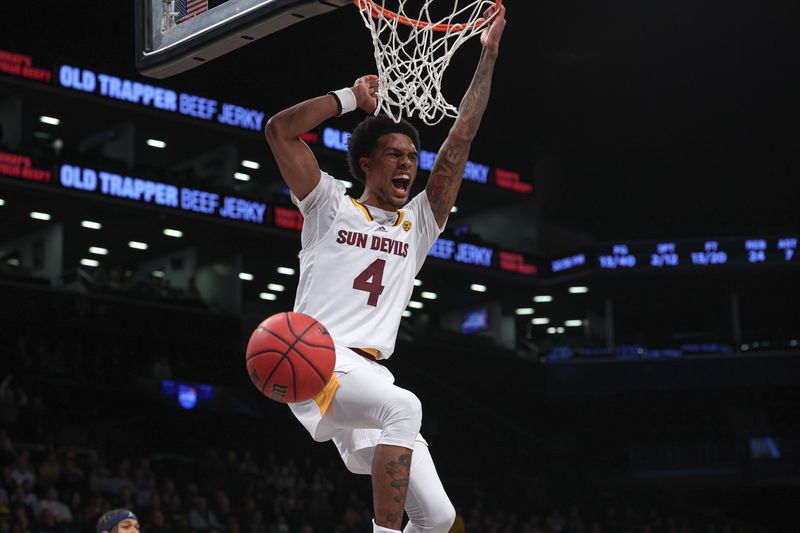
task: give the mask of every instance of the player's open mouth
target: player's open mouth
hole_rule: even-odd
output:
[[[410,177],[406,175],[398,175],[392,179],[391,183],[394,190],[399,194],[406,194],[410,185]]]

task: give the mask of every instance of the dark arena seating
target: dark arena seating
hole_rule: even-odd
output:
[[[800,240],[796,16],[778,3],[619,3],[506,0],[508,24],[480,132],[473,142],[456,205],[418,275],[399,328],[396,350],[385,365],[423,405],[422,431],[458,516],[450,533],[795,533],[800,531]],[[285,107],[346,85],[376,67],[368,34],[350,1],[288,2],[332,11],[303,20],[186,72],[160,80],[142,75],[135,67],[134,7],[161,1],[90,1],[83,3],[4,2],[0,23],[0,533],[91,533],[101,513],[123,506],[138,514],[142,533],[372,533],[373,504],[370,478],[349,473],[331,442],[315,443],[286,407],[254,388],[245,366],[246,343],[261,320],[294,307],[303,221],[264,139],[265,122]],[[363,111],[336,117],[301,136],[319,162],[358,199],[363,186],[349,175],[344,152]],[[414,194],[421,192],[452,121],[429,128],[412,117],[422,137]],[[475,40],[455,56],[444,88],[455,103],[469,82],[480,45]],[[208,13],[244,0],[210,0]]]

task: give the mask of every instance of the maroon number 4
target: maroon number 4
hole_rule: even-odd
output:
[[[385,287],[381,284],[386,261],[383,259],[377,259],[372,263],[355,278],[353,284],[353,289],[364,291],[369,293],[367,304],[374,307],[377,306],[378,299]]]

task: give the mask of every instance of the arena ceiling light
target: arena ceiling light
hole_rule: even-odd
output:
[[[551,302],[553,301],[553,297],[549,295],[538,295],[533,297],[533,301],[539,303],[546,303]]]
[[[583,321],[578,319],[575,319],[571,320],[566,320],[563,324],[567,327],[578,327],[583,325]]]
[[[453,207],[451,209],[450,213],[457,213],[458,211],[458,210],[457,206],[453,205]]]
[[[414,286],[418,287],[422,285],[422,281],[418,279],[415,279],[414,282]]]
[[[420,294],[421,297],[425,299],[433,300],[437,299],[438,295],[436,293],[429,291],[422,291]]]
[[[582,294],[587,293],[589,292],[589,288],[585,286],[574,286],[568,288],[568,292],[574,294]]]
[[[161,149],[166,148],[166,142],[156,139],[146,139],[146,144],[151,147]]]
[[[279,292],[283,292],[285,289],[284,285],[279,284],[271,283],[267,285],[267,288],[272,291]]]
[[[411,300],[408,304],[408,307],[415,309],[422,309],[425,305],[421,302]]]
[[[166,228],[163,230],[163,234],[167,236],[175,238],[179,238],[183,236],[183,232],[176,229]]]
[[[515,310],[515,314],[523,316],[528,315],[533,315],[534,313],[534,309],[529,307],[525,308],[518,308]]]
[[[163,278],[165,277],[165,273],[162,271],[158,270],[155,270],[151,272],[151,274],[152,276],[158,278]]]
[[[44,115],[39,117],[39,121],[45,124],[56,126],[60,125],[60,119],[53,117]]]
[[[129,241],[128,244],[129,247],[135,249],[142,250],[146,250],[148,249],[148,245],[146,243],[137,241]]]
[[[88,258],[84,258],[80,260],[80,264],[84,266],[91,267],[98,267],[100,263],[97,260]]]
[[[235,172],[233,176],[234,176],[234,178],[241,181],[246,182],[250,181],[251,178],[250,175],[242,172]]]
[[[6,205],[5,204],[5,200],[1,198],[0,199],[0,206]]]
[[[262,292],[259,294],[259,298],[264,299],[262,300],[275,301],[278,297],[274,294],[266,292]]]
[[[240,280],[247,281],[252,281],[254,278],[253,274],[245,272],[241,272],[238,276]]]
[[[255,170],[257,170],[260,168],[260,164],[257,162],[249,160],[244,160],[240,163],[243,167]]]
[[[555,327],[548,327],[546,330],[548,334],[556,334],[557,332],[557,328]]]
[[[539,317],[537,318],[533,318],[530,322],[534,325],[546,325],[550,323],[550,319],[548,318],[543,317]]]
[[[470,287],[471,290],[476,292],[480,292],[482,293],[487,291],[487,287],[485,285],[479,284],[471,284]]]
[[[403,311],[402,315],[404,318],[408,318],[412,316],[412,314],[410,310],[407,309]]]
[[[104,255],[102,256],[108,255],[108,251],[106,248],[95,246],[91,246],[93,247],[89,247],[89,252],[96,255]]]
[[[30,217],[33,219],[45,221],[49,221],[51,219],[51,215],[47,213],[43,212],[34,211],[30,213]]]
[[[19,259],[15,257],[11,257],[6,260],[6,262],[8,265],[16,267],[16,266],[20,266],[21,263]]]
[[[99,230],[102,228],[102,224],[98,222],[88,220],[84,220],[82,221],[81,222],[81,226],[88,229]]]
[[[345,180],[340,180],[344,185],[346,189],[349,189],[353,187],[353,183],[351,181]]]
[[[295,274],[295,270],[293,268],[280,266],[275,270],[280,274],[290,276]]]

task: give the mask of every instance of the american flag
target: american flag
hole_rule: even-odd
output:
[[[178,14],[177,23],[179,24],[207,11],[208,11],[208,0],[175,0],[175,7]]]

